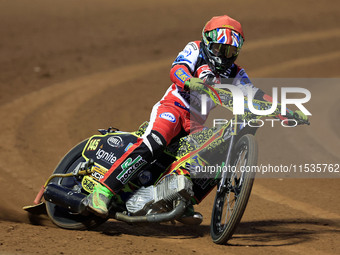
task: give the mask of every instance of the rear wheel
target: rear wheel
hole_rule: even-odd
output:
[[[92,228],[104,223],[107,220],[89,213],[88,217],[86,216],[70,212],[66,209],[46,201],[46,207],[47,213],[53,223],[62,228],[71,229],[76,229],[78,230]],[[52,174],[63,174],[72,172],[75,168],[80,162],[85,162],[85,160],[82,156],[82,151],[88,141],[86,140],[76,146],[68,152],[60,162]],[[81,185],[78,180],[72,177],[68,177],[66,178],[54,178],[51,182],[64,187],[75,189],[81,189]]]
[[[241,171],[241,166],[256,166],[258,154],[256,141],[253,135],[247,134],[240,138],[234,148],[231,160],[231,165],[233,168],[229,178],[227,180],[225,185],[221,190],[217,192],[212,213],[211,226],[211,236],[214,242],[218,244],[226,244],[233,234],[243,215],[250,195],[255,176],[255,172],[247,171]]]

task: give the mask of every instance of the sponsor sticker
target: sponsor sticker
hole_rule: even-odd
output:
[[[104,170],[99,166],[95,164],[92,169],[93,171],[91,175],[93,176],[91,177],[93,177],[99,181],[104,178],[105,173],[107,170],[106,171]]]
[[[156,134],[152,133],[151,134],[151,135],[155,142],[160,145],[163,146],[163,144],[161,140]]]
[[[184,82],[188,79],[192,77],[186,73],[183,68],[179,68],[174,74],[177,78],[183,82]]]
[[[124,145],[122,138],[118,136],[113,136],[109,138],[108,138],[107,142],[111,147],[118,148],[123,147]]]
[[[101,160],[107,163],[112,164],[117,160],[117,158],[114,154],[113,152],[107,152],[102,149],[99,148],[97,152],[96,153],[96,158],[99,160]]]
[[[87,150],[90,151],[95,151],[97,148],[101,139],[92,139],[89,144]]]
[[[167,120],[173,123],[177,122],[176,121],[176,118],[175,117],[172,113],[168,112],[165,112],[161,114],[160,113],[159,117]]]
[[[121,166],[123,170],[117,177],[116,179],[120,181],[122,184],[126,184],[136,171],[138,171],[141,167],[147,163],[146,159],[145,161],[140,155],[138,157],[133,160],[132,158],[128,158]]]
[[[192,50],[189,48],[187,49],[185,49],[184,52],[186,55],[186,57],[190,56],[192,54]]]
[[[190,43],[188,44],[192,46],[194,50],[197,50],[198,49],[196,44],[192,42],[193,43]]]
[[[134,144],[130,142],[125,149],[125,151],[128,151],[133,145]]]
[[[97,182],[90,177],[89,176],[85,176],[82,181],[82,186],[84,190],[90,193],[92,193],[95,185],[97,185]]]
[[[175,59],[174,63],[187,62],[191,64],[193,63],[188,59],[186,59],[184,55],[180,54],[182,55],[180,55]]]
[[[233,26],[229,25],[222,25],[222,27],[233,29],[235,29]]]

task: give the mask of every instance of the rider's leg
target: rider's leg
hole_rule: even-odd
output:
[[[108,209],[107,206],[115,193],[119,192],[130,179],[142,169],[142,167],[153,161],[153,158],[161,151],[162,151],[166,143],[165,139],[163,138],[161,134],[154,130],[152,130],[150,134],[144,138],[139,138],[135,144],[118,160],[114,164],[101,181],[102,184],[97,184],[94,190],[88,197],[88,208],[95,213],[101,216],[106,217],[108,213]]]
[[[150,134],[143,138],[139,138],[135,144],[120,158],[115,163],[105,175],[101,182],[105,186],[114,193],[119,192],[124,186],[134,176],[145,166],[153,161],[157,156],[164,148],[166,144],[166,140],[158,131],[152,130]]]
[[[88,208],[100,216],[107,216],[108,212],[108,208],[107,207],[113,194],[119,192],[130,179],[141,171],[143,167],[152,162],[164,148],[182,129],[181,120],[181,111],[174,107],[168,105],[156,104],[152,112],[149,125],[143,137],[138,139],[136,143],[119,159],[112,166],[101,181],[102,185],[98,184],[96,189],[88,197]]]

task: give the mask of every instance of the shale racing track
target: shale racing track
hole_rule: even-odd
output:
[[[339,4],[338,0],[234,1],[225,0],[165,1],[148,0],[144,1],[36,0],[26,1],[14,0],[8,1],[0,0],[0,229],[0,254],[249,254],[340,254],[340,237],[340,180],[335,178],[258,178],[255,182],[253,192],[241,223],[229,245],[214,245],[209,235],[210,217],[214,194],[210,194],[197,208],[206,218],[200,227],[188,227],[181,224],[143,225],[134,226],[114,221],[110,221],[92,231],[71,231],[57,228],[44,216],[30,218],[21,207],[31,204],[35,196],[62,156],[75,144],[95,133],[97,129],[112,126],[129,131],[135,130],[144,120],[148,120],[151,108],[161,97],[170,84],[169,73],[172,61],[188,41],[200,39],[201,30],[207,20],[215,15],[228,14],[242,22],[247,39],[237,62],[247,70],[250,78],[339,78],[340,49]],[[260,152],[259,163],[281,164],[286,163],[340,163],[339,102],[340,87],[315,86],[311,88],[312,99],[308,106],[312,113],[311,125],[292,129],[264,127],[257,135]]]

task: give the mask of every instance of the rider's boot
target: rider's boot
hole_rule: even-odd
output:
[[[108,215],[108,207],[111,200],[114,194],[106,187],[103,185],[98,183],[94,188],[93,192],[88,196],[87,196],[86,200],[88,210],[91,211],[97,215],[101,217],[106,218]]]
[[[189,205],[184,213],[181,218],[180,218],[176,220],[184,224],[189,225],[199,225],[202,223],[203,219],[203,217],[201,213],[197,212],[194,211],[194,209],[192,205]]]

